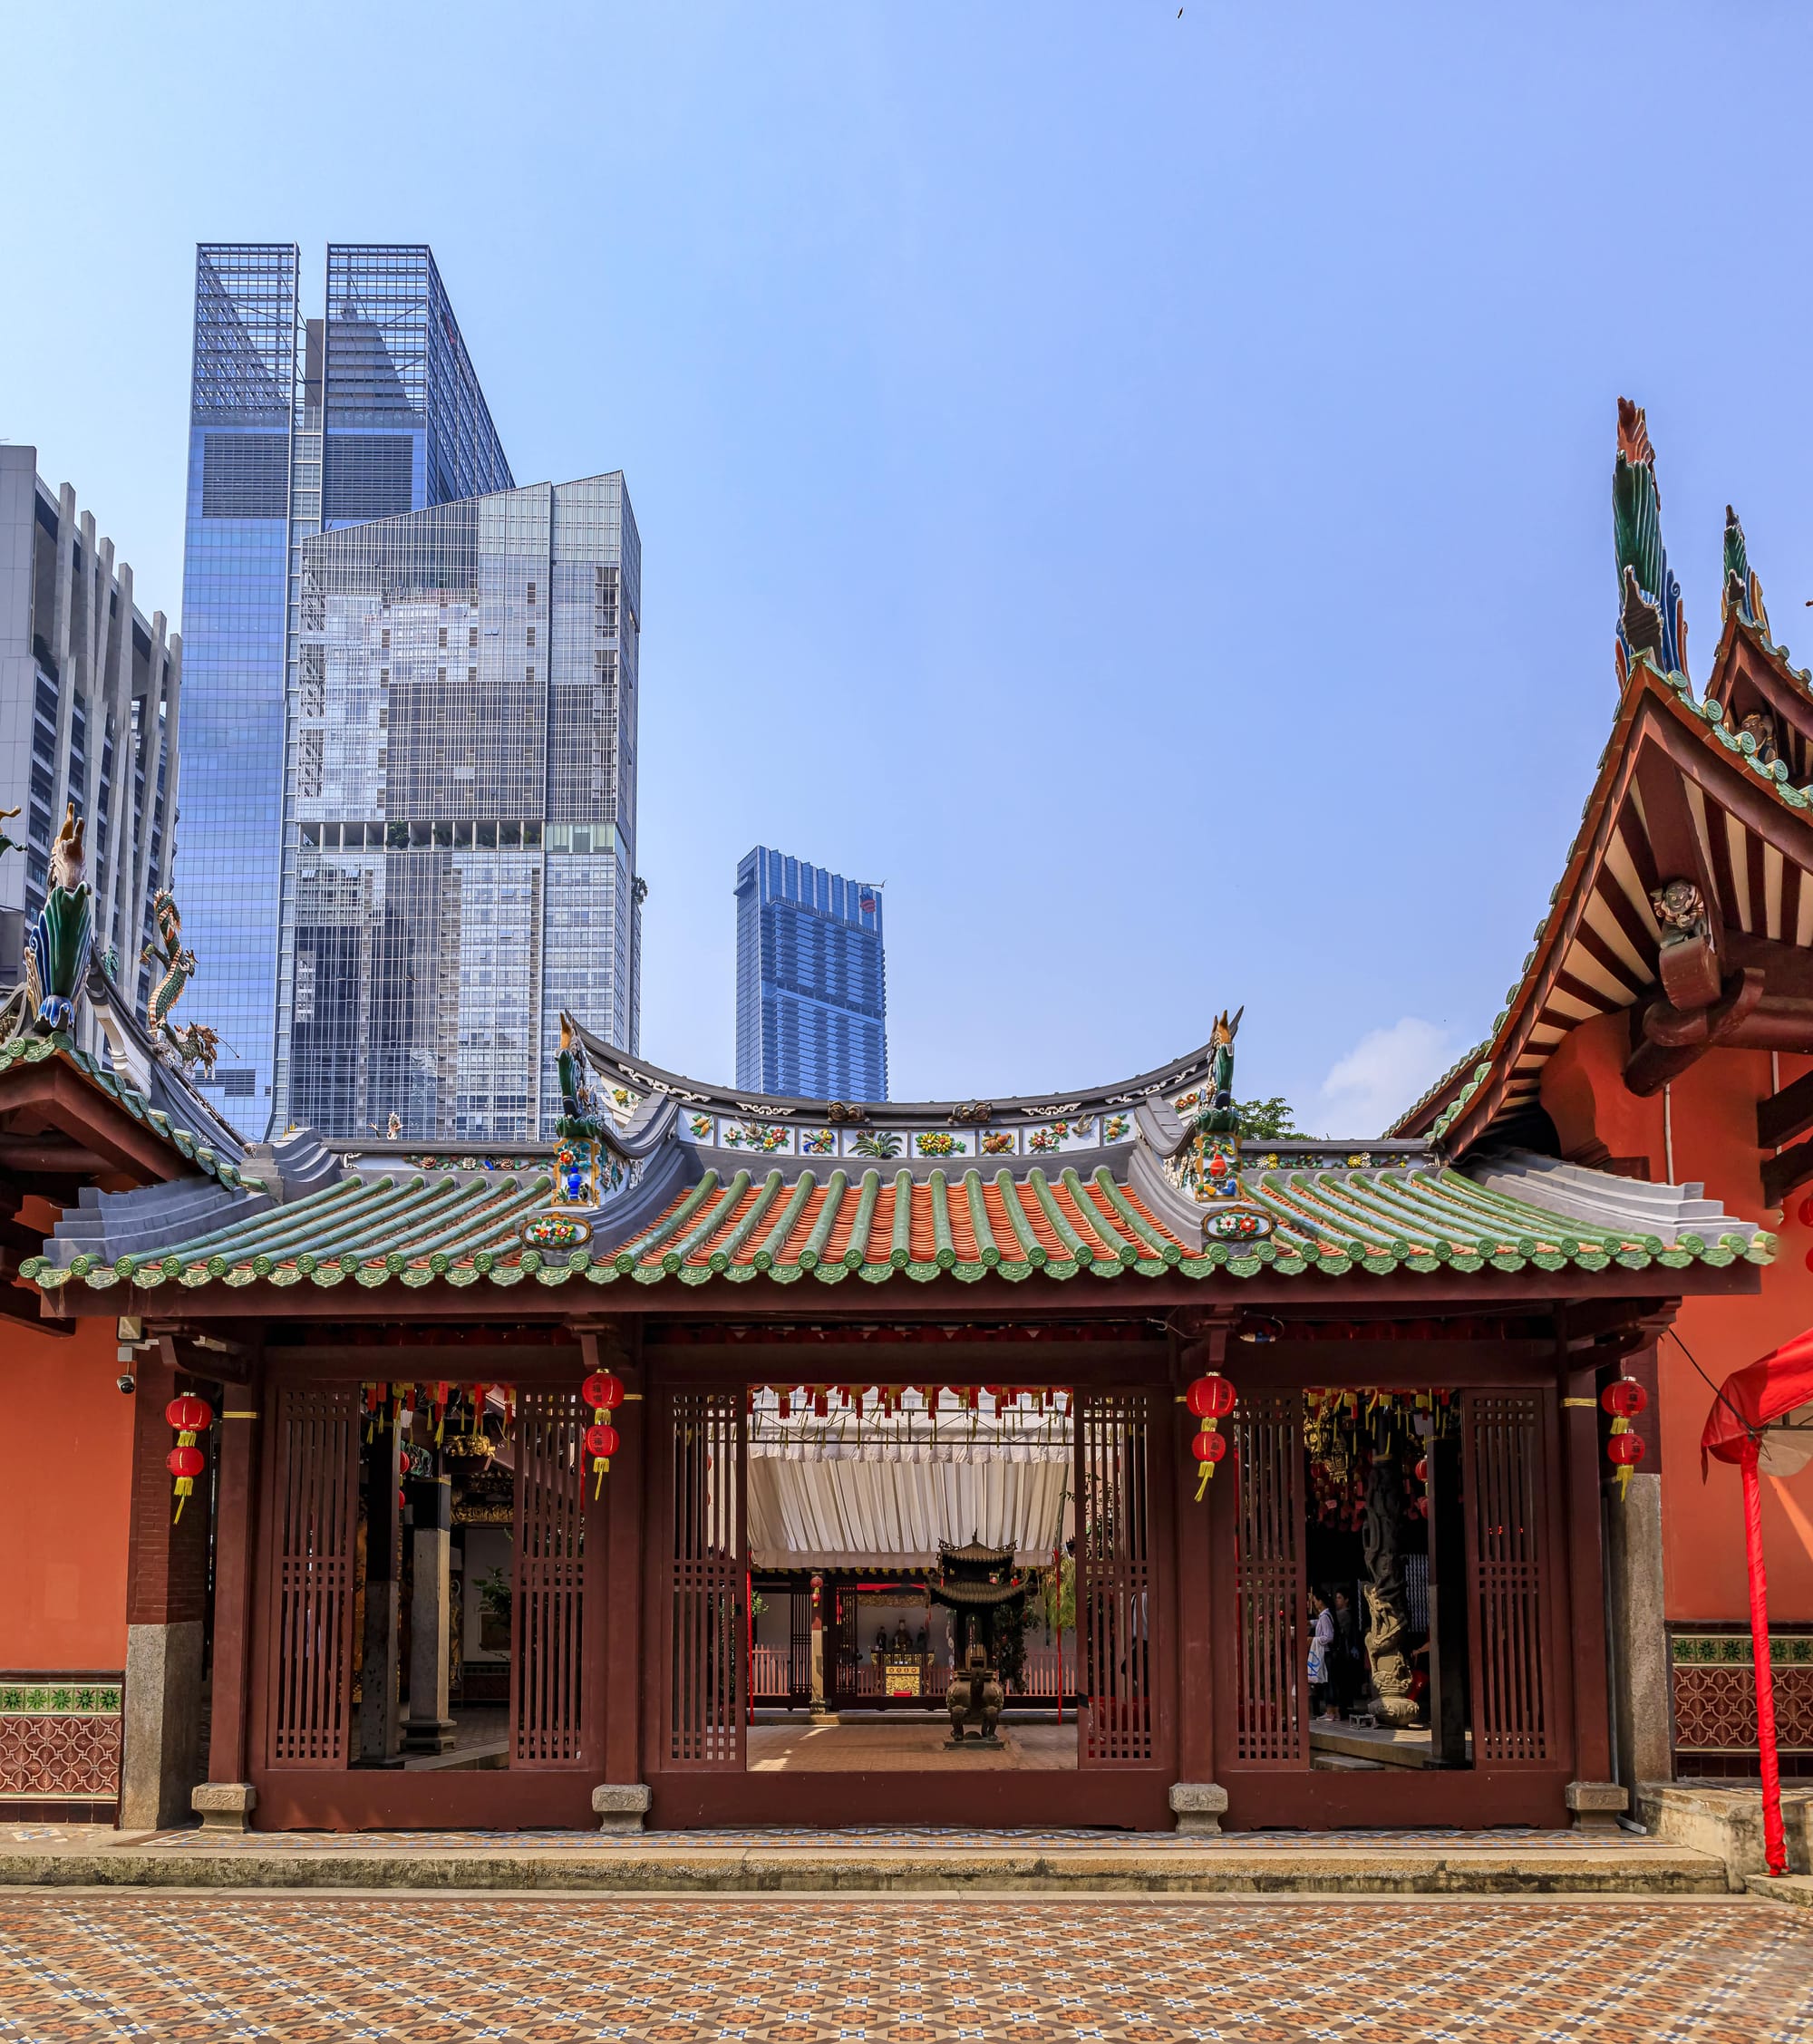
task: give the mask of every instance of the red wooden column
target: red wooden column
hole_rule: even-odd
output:
[[[1180,1784],[1212,1785],[1216,1779],[1213,1650],[1216,1595],[1216,1545],[1211,1535],[1213,1488],[1196,1502],[1198,1469],[1189,1447],[1197,1424],[1180,1401],[1186,1384],[1202,1370],[1223,1371],[1228,1330],[1219,1325],[1210,1330],[1205,1342],[1174,1352],[1174,1396],[1167,1415],[1173,1468],[1174,1509],[1177,1768]],[[1211,1486],[1232,1479],[1232,1464],[1225,1463]]]
[[[643,1374],[615,1330],[578,1330],[585,1371],[613,1370],[625,1384],[625,1402],[614,1417],[622,1442],[604,1482],[605,1585],[602,1625],[594,1635],[597,1679],[593,1688],[602,1722],[603,1781],[611,1785],[634,1785],[645,1780],[641,1755],[641,1712],[646,1681],[643,1624],[644,1523],[653,1402],[645,1397]]]
[[[1577,1821],[1610,1823],[1624,1805],[1622,1793],[1611,1787],[1611,1750],[1600,1485],[1602,1475],[1595,1363],[1577,1361],[1566,1352],[1566,1316],[1558,1316],[1565,1509],[1566,1569],[1569,1610],[1567,1637],[1572,1641],[1574,1779],[1566,1794]]]
[[[218,1458],[210,1736],[207,1777],[209,1788],[247,1781],[247,1719],[257,1533],[257,1467],[261,1439],[262,1371],[247,1387],[228,1386],[215,1429]],[[222,1817],[232,1815],[230,1800],[213,1797]],[[217,1812],[208,1808],[205,1817],[215,1822]]]
[[[204,1473],[177,1523],[173,1484],[165,1461],[177,1439],[164,1416],[167,1403],[180,1391],[205,1396],[218,1415],[221,1402],[217,1386],[178,1372],[173,1342],[161,1341],[160,1362],[139,1371],[136,1390],[128,1555],[127,1649],[120,1824],[122,1828],[151,1828],[186,1822],[201,1768],[199,1747],[209,1525],[208,1477]],[[218,1445],[205,1434],[204,1451],[211,1462]]]

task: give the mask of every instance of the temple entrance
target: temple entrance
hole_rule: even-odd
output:
[[[1559,1762],[1564,1677],[1554,1653],[1556,1502],[1547,1473],[1554,1462],[1554,1396],[1541,1390],[1310,1389],[1244,1393],[1233,1419],[1235,1482],[1217,1502],[1234,1564],[1233,1624],[1217,1642],[1217,1725],[1221,1768],[1260,1790],[1251,1807],[1286,1813],[1327,1807],[1335,1785],[1297,1796],[1283,1790],[1290,1775],[1341,1777],[1360,1797],[1365,1777],[1396,1780],[1415,1807],[1429,1793],[1445,1812],[1489,1822],[1488,1802],[1505,1799],[1518,1770],[1552,1770]]]
[[[370,1382],[276,1385],[266,1519],[269,1574],[261,1704],[264,1773],[307,1769],[436,1778],[522,1770],[562,1772],[590,1765],[596,1748],[596,1698],[587,1705],[586,1670],[602,1603],[587,1545],[580,1439],[587,1417],[573,1390],[485,1384]]]
[[[984,1784],[996,1805],[1019,1784],[1029,1820],[1065,1821],[1053,1778],[1155,1766],[1159,1741],[1153,1419],[1147,1393],[1051,1387],[771,1383],[672,1391],[654,1523],[667,1537],[660,1718],[663,1772],[743,1777],[748,1794],[699,1797],[698,1808],[759,1808],[797,1777],[841,1795],[858,1779],[868,1812],[925,1821],[920,1787],[960,1815],[970,1785]]]

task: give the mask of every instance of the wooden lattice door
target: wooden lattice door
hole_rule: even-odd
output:
[[[1533,1390],[1469,1391],[1462,1396],[1463,1500],[1468,1574],[1473,1595],[1469,1626],[1473,1762],[1476,1768],[1553,1764],[1556,1740],[1552,1668],[1548,1467],[1553,1406],[1548,1393]]]
[[[1226,1484],[1232,1519],[1233,1570],[1232,1681],[1217,1683],[1217,1700],[1225,1699],[1218,1747],[1226,1766],[1250,1768],[1307,1767],[1309,1758],[1304,1467],[1300,1392],[1243,1392],[1230,1425],[1233,1451],[1216,1482]]]
[[[356,1584],[361,1400],[357,1386],[276,1386],[273,1394],[267,1499],[265,1749],[267,1767],[335,1770],[349,1765],[352,1733],[353,1626]]]
[[[744,1765],[744,1722],[748,1677],[746,1642],[745,1445],[742,1393],[732,1390],[683,1390],[670,1393],[664,1477],[671,1563],[665,1650],[664,1764],[672,1768],[741,1771]]]
[[[1159,1633],[1155,1574],[1153,1409],[1146,1391],[1080,1391],[1075,1399],[1076,1590],[1080,1701],[1079,1765],[1091,1767],[1150,1765],[1155,1758]]]
[[[523,1389],[517,1402],[514,1568],[511,1649],[511,1768],[580,1768],[592,1759],[587,1711],[587,1555],[584,1432],[590,1416],[573,1388]]]

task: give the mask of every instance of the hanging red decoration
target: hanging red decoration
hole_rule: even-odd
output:
[[[1420,1458],[1414,1468],[1414,1475],[1417,1481],[1426,1485],[1428,1481],[1429,1468],[1427,1458]]]
[[[211,1425],[214,1411],[206,1400],[192,1394],[181,1394],[168,1402],[165,1416],[167,1423],[178,1432],[178,1444],[167,1457],[167,1469],[175,1479],[174,1493],[177,1501],[173,1523],[179,1523],[183,1506],[194,1487],[194,1480],[205,1468],[205,1458],[196,1443],[198,1437]]]
[[[1236,1400],[1236,1390],[1229,1380],[1215,1371],[1192,1380],[1185,1395],[1185,1403],[1191,1413],[1201,1421],[1200,1429],[1193,1439],[1190,1450],[1200,1466],[1196,1497],[1200,1502],[1216,1467],[1226,1453],[1226,1442],[1217,1430],[1217,1422],[1233,1412]]]
[[[1606,1447],[1607,1457],[1616,1469],[1620,1497],[1627,1496],[1633,1468],[1643,1458],[1643,1440],[1632,1430],[1632,1420],[1648,1408],[1648,1394],[1644,1386],[1634,1379],[1620,1378],[1606,1386],[1600,1398],[1601,1408],[1614,1418]]]
[[[587,1376],[581,1387],[582,1399],[593,1409],[594,1422],[585,1435],[585,1450],[594,1458],[595,1499],[601,1495],[602,1477],[607,1472],[610,1458],[619,1450],[620,1437],[607,1417],[625,1401],[625,1390],[622,1380],[612,1371],[596,1370]]]
[[[1608,1384],[1601,1395],[1600,1401],[1602,1408],[1607,1414],[1628,1420],[1636,1417],[1648,1408],[1648,1395],[1646,1388],[1635,1379],[1621,1378]]]

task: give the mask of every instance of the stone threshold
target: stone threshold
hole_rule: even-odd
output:
[[[1711,1895],[1730,1892],[1725,1864],[1713,1855],[1639,1840],[1597,1846],[1245,1846],[1226,1837],[1199,1846],[1071,1845],[780,1846],[766,1843],[703,1847],[670,1844],[574,1845],[538,1850],[373,1846],[212,1849],[173,1845],[48,1845],[0,1851],[0,1886],[272,1890],[327,1889],[585,1891],[597,1894],[988,1893],[1428,1894]]]

